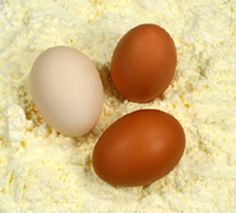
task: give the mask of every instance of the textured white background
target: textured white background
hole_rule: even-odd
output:
[[[236,0],[180,0],[176,1],[138,0],[121,0],[117,1],[101,0],[20,0],[1,0],[0,5],[0,213],[7,213],[86,213],[129,213],[235,213],[236,205],[236,87]],[[147,187],[125,188],[114,188],[99,180],[94,173],[91,166],[91,153],[98,137],[110,123],[124,114],[139,108],[156,108],[172,113],[183,125],[186,133],[187,143],[185,154],[177,168],[167,176]],[[98,68],[105,88],[105,100],[103,112],[99,123],[91,133],[79,139],[63,137],[44,123],[35,110],[28,89],[28,76],[32,64],[39,53],[47,48],[56,45],[66,45],[76,47],[88,55]],[[161,25],[170,33],[175,41],[178,53],[177,75],[165,94],[164,101],[157,100],[149,104],[142,105],[130,103],[121,99],[114,90],[109,79],[109,66],[112,52],[119,38],[132,27],[149,21]]]

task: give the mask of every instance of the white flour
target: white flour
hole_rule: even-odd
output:
[[[46,1],[0,0],[0,213],[7,213],[111,213],[222,213],[235,213],[236,209],[236,82],[236,0],[215,0],[165,1],[149,0],[121,0],[117,1],[101,0],[50,0]],[[184,126],[187,138],[187,145],[185,153],[179,165],[169,175],[147,187],[125,188],[115,188],[99,180],[92,170],[91,161],[91,154],[98,137],[110,123],[124,114],[139,108],[152,108],[161,109],[174,115]],[[28,89],[28,75],[32,64],[38,54],[45,49],[57,45],[66,45],[78,48],[90,57],[96,64],[101,74],[106,94],[103,114],[96,128],[87,136],[77,139],[62,136],[46,125],[34,109]],[[146,22],[156,23],[165,28],[172,36],[175,41],[178,53],[178,61],[177,74],[163,101],[157,100],[151,103],[142,105],[121,101],[112,87],[108,75],[109,65],[113,49],[121,36],[134,26]]]

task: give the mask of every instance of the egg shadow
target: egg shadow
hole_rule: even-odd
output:
[[[111,78],[111,74],[110,70],[109,65],[103,65],[99,70],[99,74],[103,85],[105,96],[109,96],[114,97],[120,102],[124,102],[124,98],[122,98],[115,88]]]

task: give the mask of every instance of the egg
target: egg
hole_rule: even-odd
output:
[[[122,96],[130,101],[142,103],[150,101],[158,97],[161,97],[164,92],[170,84],[174,76],[177,62],[177,56],[174,42],[169,34],[162,28],[154,24],[142,24],[132,29],[122,37],[115,49],[112,57],[111,68],[111,77],[114,85],[120,94]]]
[[[62,46],[50,48],[40,54],[34,63],[29,78],[29,85],[33,100],[38,111],[46,122],[58,131],[67,136],[77,137],[86,134],[94,127],[98,120],[102,109],[104,92],[101,80],[95,66],[88,58],[88,57],[78,50],[74,48]]]
[[[99,177],[111,185],[122,186],[137,186],[150,184],[166,175],[176,166],[183,154],[185,146],[185,136],[184,131],[180,123],[171,115],[162,111],[151,109],[139,110],[123,116],[106,129],[99,139],[94,149],[92,159],[93,166],[96,173]]]

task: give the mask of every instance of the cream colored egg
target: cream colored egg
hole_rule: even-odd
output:
[[[37,58],[33,65],[30,75],[30,89],[32,97],[37,109],[45,121],[54,128],[63,134],[69,136],[80,136],[89,132],[95,125],[99,118],[102,107],[104,94],[101,80],[97,71],[93,63],[85,55],[75,48],[60,46],[47,49]]]

